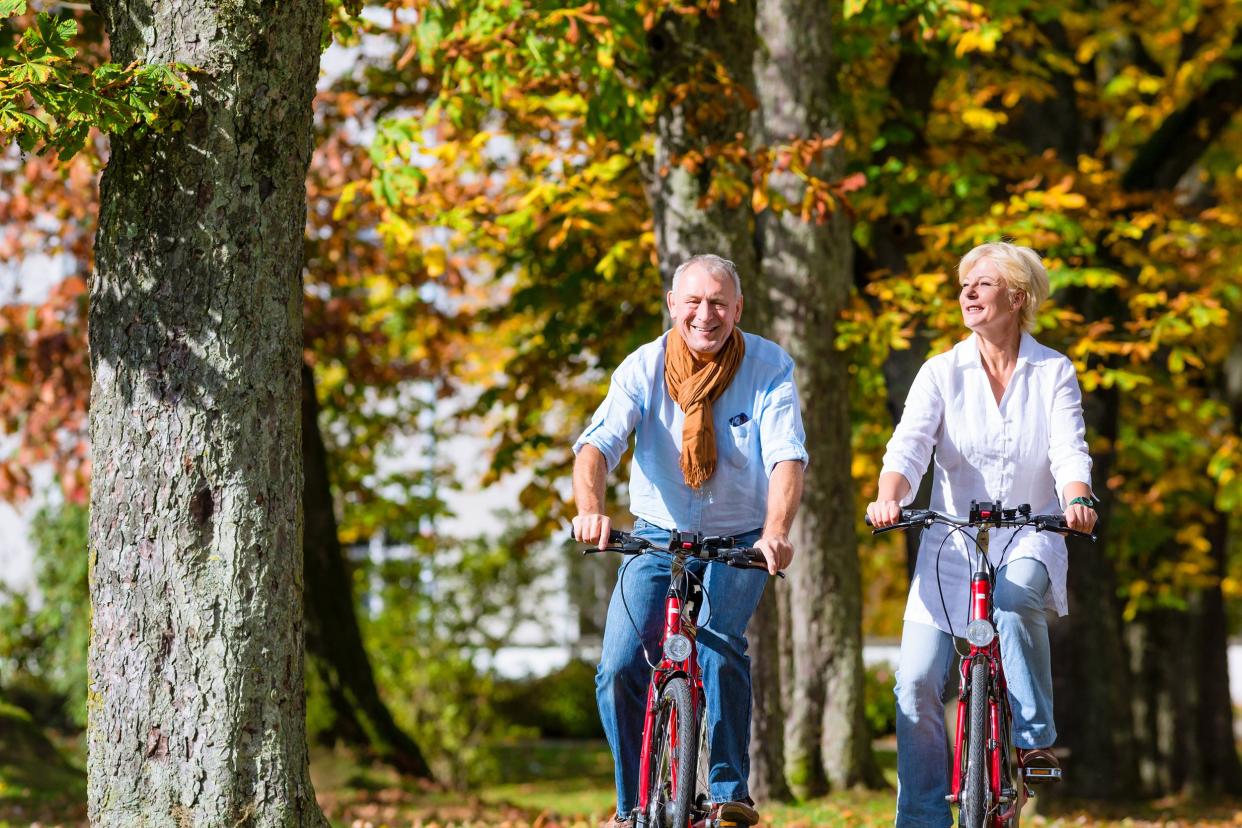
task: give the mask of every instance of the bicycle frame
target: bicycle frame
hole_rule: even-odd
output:
[[[963,787],[966,753],[968,703],[972,693],[982,691],[988,694],[986,757],[989,805],[986,824],[1001,828],[1017,818],[1020,804],[1018,787],[1006,787],[1004,783],[1014,781],[1009,768],[1015,757],[1011,731],[1011,711],[1001,655],[999,633],[994,616],[994,580],[984,552],[980,556],[971,580],[969,622],[987,621],[994,632],[990,642],[983,646],[971,643],[969,653],[960,660],[960,683],[950,801],[960,805]],[[987,686],[983,688],[972,687],[972,666],[979,658],[987,662]],[[1017,779],[1022,779],[1019,759]]]
[[[671,563],[670,584],[666,594],[663,633],[661,637],[661,659],[653,671],[649,685],[645,716],[640,764],[638,802],[635,824],[638,828],[645,826],[652,793],[650,789],[653,730],[655,726],[656,705],[664,685],[674,675],[685,675],[692,686],[693,714],[697,725],[703,713],[703,692],[700,669],[697,659],[697,618],[702,596],[702,584],[685,570],[685,557],[675,554]],[[690,642],[689,654],[682,660],[674,660],[669,657],[664,646],[671,635],[684,635]],[[670,738],[674,738],[678,728],[671,726]]]

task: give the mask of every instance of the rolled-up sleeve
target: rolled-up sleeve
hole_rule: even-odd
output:
[[[785,461],[800,461],[804,466],[810,461],[805,446],[805,435],[799,400],[793,376],[793,364],[790,360],[765,393],[758,419],[762,457],[766,474],[770,477],[777,463]]]
[[[628,445],[630,436],[643,414],[642,387],[637,381],[635,359],[631,356],[618,367],[612,377],[607,395],[595,412],[590,423],[574,443],[573,451],[576,456],[584,445],[592,445],[606,457],[609,472],[617,466]]]
[[[1092,462],[1085,439],[1085,425],[1083,416],[1081,391],[1073,365],[1068,359],[1064,359],[1058,367],[1049,418],[1049,459],[1058,497],[1063,501],[1066,486],[1074,482],[1082,482],[1091,488],[1091,476]]]
[[[922,366],[908,394],[901,419],[886,447],[881,473],[894,472],[902,474],[909,483],[909,490],[899,505],[905,506],[913,502],[923,476],[927,469],[943,421],[944,411],[943,397],[936,383],[932,363],[928,362]]]

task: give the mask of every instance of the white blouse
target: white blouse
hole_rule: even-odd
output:
[[[1029,503],[1033,514],[1059,514],[1063,508],[1061,499],[1067,485],[1078,480],[1090,486],[1091,460],[1087,450],[1079,384],[1071,360],[1023,333],[1013,374],[998,405],[995,400],[973,335],[924,363],[909,392],[902,417],[887,446],[882,472],[900,472],[911,485],[902,505],[912,502],[935,448],[931,510],[966,517],[972,500],[1001,502],[1007,508]],[[968,619],[970,565],[966,538],[942,524],[924,529],[904,618],[962,635]],[[1029,557],[1044,563],[1050,579],[1048,602],[1061,616],[1068,613],[1066,589],[1067,551],[1062,536],[1028,529],[991,529],[988,558],[997,566],[1007,545],[1004,562]]]

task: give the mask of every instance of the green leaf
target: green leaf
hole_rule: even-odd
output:
[[[26,0],[0,0],[0,17],[7,17],[25,14],[27,7]]]

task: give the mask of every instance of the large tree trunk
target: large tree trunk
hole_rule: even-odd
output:
[[[1235,740],[1234,713],[1230,691],[1228,661],[1228,643],[1229,623],[1220,581],[1200,594],[1194,607],[1200,618],[1201,628],[1195,637],[1199,650],[1197,661],[1198,681],[1200,688],[1199,706],[1192,725],[1201,759],[1199,764],[1200,772],[1196,787],[1200,792],[1234,794],[1242,793],[1242,769]],[[1224,580],[1227,574],[1227,557],[1230,516],[1217,513],[1210,535],[1217,578]]]
[[[786,716],[786,771],[794,790],[804,796],[822,792],[826,788],[884,784],[874,761],[864,714],[860,574],[855,537],[856,514],[851,475],[849,384],[848,359],[834,347],[834,330],[853,280],[850,230],[844,212],[838,208],[825,221],[805,221],[796,210],[764,214],[761,275],[770,306],[770,331],[795,359],[808,443],[812,451],[803,501],[792,533],[797,556],[790,570],[793,671],[792,705]],[[756,26],[764,46],[757,51],[756,74],[765,142],[774,144],[836,133],[831,17],[819,4],[805,0],[771,0],[760,5]],[[773,171],[769,188],[789,205],[801,205],[806,184],[791,172]],[[823,181],[840,176],[836,151],[826,150],[810,170]]]
[[[654,220],[660,270],[666,289],[670,288],[674,268],[693,255],[710,252],[734,261],[744,282],[756,272],[749,193],[739,202],[708,195],[713,179],[734,174],[749,183],[749,170],[734,167],[724,160],[686,164],[688,153],[713,151],[746,139],[750,117],[747,97],[753,88],[752,56],[754,51],[754,0],[729,0],[713,15],[705,11],[695,14],[665,13],[648,35],[648,45],[661,87],[688,84],[693,91],[684,97],[671,95],[657,116],[655,156],[649,191]],[[763,318],[762,296],[747,295],[746,319]],[[731,81],[722,88],[715,86],[718,67]]]
[[[710,252],[731,259],[738,267],[747,301],[743,327],[763,332],[766,317],[763,290],[745,292],[756,272],[756,257],[749,192],[733,202],[710,194],[714,176],[736,176],[749,183],[749,171],[707,160],[696,167],[682,162],[690,154],[746,141],[752,112],[747,102],[753,88],[754,0],[730,0],[715,15],[705,12],[690,14],[666,13],[648,35],[648,45],[661,87],[687,84],[698,92],[669,98],[657,117],[655,164],[647,187],[654,218],[660,268],[666,290],[677,266],[693,255]],[[771,584],[748,628],[754,701],[751,748],[751,795],[760,801],[788,797],[780,771],[779,720],[779,628],[773,588]],[[722,74],[730,80],[725,89],[706,88]]]
[[[887,82],[893,96],[888,108],[890,112],[880,132],[888,138],[884,147],[872,160],[872,166],[882,167],[889,158],[905,160],[926,152],[927,144],[923,132],[941,70],[930,49],[919,48],[902,52]],[[871,254],[855,249],[854,281],[861,291],[872,271],[878,271],[893,277],[908,274],[908,258],[921,248],[923,241],[916,232],[917,214],[889,214],[873,221]],[[931,340],[928,332],[920,325],[911,335],[910,348],[889,351],[883,366],[886,390],[886,405],[894,427],[900,420],[906,399],[915,377],[926,359]],[[903,532],[906,548],[907,578],[913,578],[920,542],[921,530]],[[926,506],[930,500],[931,478],[929,474],[924,476],[912,506]]]
[[[1144,790],[1150,797],[1172,794],[1204,795],[1237,793],[1241,779],[1234,737],[1232,704],[1229,696],[1227,654],[1227,621],[1219,585],[1192,592],[1183,610],[1161,609],[1143,612],[1127,630],[1133,679],[1129,689],[1133,704],[1139,769]],[[1213,559],[1218,577],[1224,577],[1225,516],[1218,515],[1209,534],[1213,542]],[[1181,553],[1172,547],[1167,554],[1174,557]]]
[[[1085,399],[1085,419],[1092,434],[1103,439],[1094,445],[1092,474],[1095,492],[1103,496],[1097,533],[1101,540],[1093,546],[1073,540],[1069,541],[1071,563],[1067,580],[1070,615],[1050,626],[1053,665],[1055,718],[1060,745],[1069,750],[1065,782],[1039,795],[1046,798],[1062,795],[1096,798],[1113,798],[1134,793],[1138,780],[1133,741],[1133,725],[1129,711],[1128,672],[1124,648],[1122,614],[1117,595],[1117,579],[1112,559],[1106,554],[1111,507],[1105,488],[1111,472],[1120,401],[1116,389],[1099,389]]]
[[[788,801],[792,796],[784,774],[784,743],[785,706],[781,697],[781,635],[783,628],[777,587],[766,590],[748,628],[748,638],[753,644],[751,650],[751,666],[753,709],[751,724],[750,763],[750,794],[757,802]]]
[[[308,773],[303,676],[300,417],[301,285],[306,173],[311,151],[311,102],[317,74],[323,8],[316,2],[198,4],[99,0],[116,61],[186,62],[196,89],[181,131],[115,138],[102,183],[96,271],[91,284],[90,346],[94,381],[90,413],[94,468],[90,532],[92,619],[88,740],[89,813],[94,826],[325,826]]]
[[[330,485],[326,452],[319,427],[317,402],[312,368],[302,365],[302,445],[305,480],[303,500],[305,517],[304,548],[307,671],[314,673],[325,692],[333,714],[332,726],[319,736],[328,742],[341,741],[360,747],[408,774],[429,779],[431,771],[417,744],[394,721],[375,684],[373,671],[358,627],[350,576],[339,542]]]

